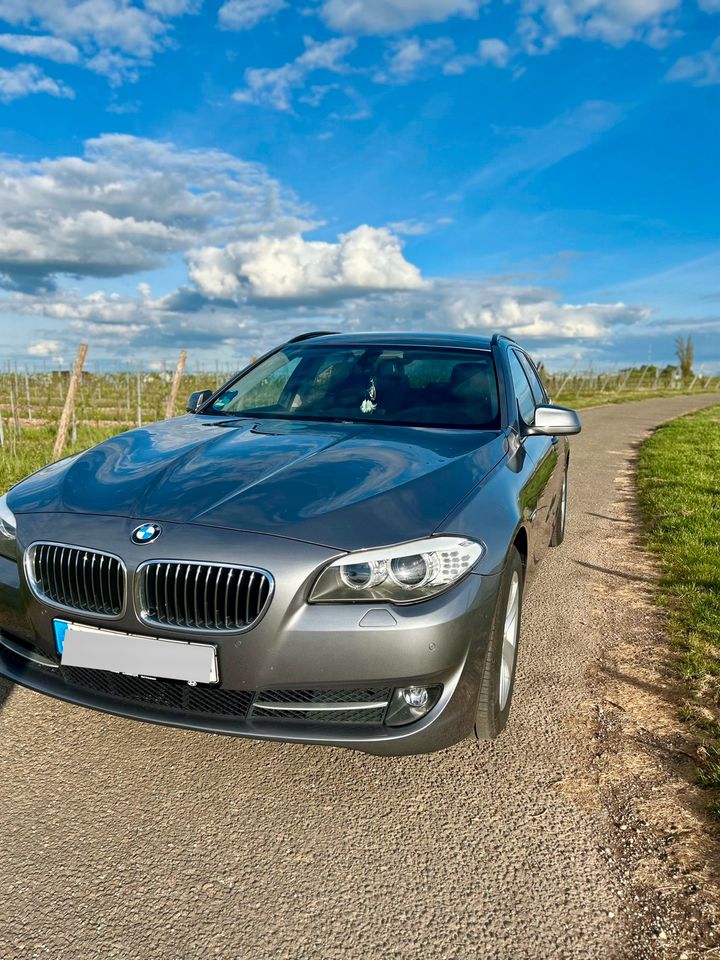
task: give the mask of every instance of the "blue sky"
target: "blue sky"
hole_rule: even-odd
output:
[[[720,372],[720,0],[528,0],[480,3],[475,0],[144,0],[0,0],[0,284],[0,358],[53,363],[71,357],[80,339],[90,342],[93,357],[159,364],[186,346],[197,361],[239,362],[299,330],[375,328],[501,330],[515,336],[552,367],[672,361],[674,336],[693,334],[699,366]]]

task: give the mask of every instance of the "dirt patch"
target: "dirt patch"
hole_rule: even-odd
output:
[[[720,826],[707,815],[707,794],[696,783],[697,742],[678,716],[686,693],[674,669],[674,653],[665,626],[664,612],[655,604],[659,570],[653,557],[645,550],[634,483],[635,459],[616,479],[617,494],[612,512],[614,534],[606,544],[613,563],[601,569],[592,584],[596,614],[608,627],[604,656],[590,678],[594,701],[587,716],[592,718],[594,754],[592,777],[615,828],[604,852],[626,890],[630,956],[642,960],[671,957],[683,960],[720,955]]]

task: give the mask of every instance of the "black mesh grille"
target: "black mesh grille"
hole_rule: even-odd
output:
[[[75,547],[52,544],[38,544],[33,547],[30,566],[36,590],[50,600],[67,607],[107,616],[118,616],[124,608],[126,587],[125,568],[120,560],[110,555]]]
[[[270,577],[259,571],[239,567],[188,562],[158,561],[144,565],[139,573],[142,608],[145,619],[160,624],[215,631],[233,631],[246,628],[254,623],[264,611],[270,596],[271,582]]]
[[[331,688],[327,689],[287,689],[265,690],[259,691],[258,700],[266,703],[281,704],[285,703],[294,705],[305,703],[341,704],[351,702],[359,703],[382,702],[388,702],[391,692],[390,688]]]
[[[162,707],[170,710],[207,716],[245,718],[253,696],[253,692],[199,686],[194,687],[180,681],[154,680],[127,676],[106,671],[74,667],[60,667],[60,674],[70,687],[77,687],[126,702]]]
[[[268,710],[261,707],[253,707],[251,716],[253,720],[262,719],[268,720],[299,721],[306,721],[327,724],[341,723],[364,724],[377,724],[382,723],[386,707],[382,708],[326,711],[298,710]]]
[[[326,688],[290,689],[263,690],[258,692],[251,713],[252,720],[308,721],[325,724],[341,723],[366,724],[378,724],[382,722],[391,693],[391,688]],[[320,705],[341,708],[346,703],[349,709],[318,709]],[[379,704],[372,707],[355,707],[356,704]],[[264,706],[272,704],[272,709]]]

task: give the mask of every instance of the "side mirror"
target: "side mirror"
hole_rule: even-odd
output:
[[[533,424],[523,426],[523,434],[530,436],[534,435],[547,436],[572,435],[577,434],[581,431],[580,419],[575,411],[568,408],[547,404],[537,406],[535,412],[535,420]]]
[[[188,413],[196,413],[200,407],[204,405],[213,394],[212,390],[207,389],[201,391],[195,392],[191,394],[187,402],[186,409]]]

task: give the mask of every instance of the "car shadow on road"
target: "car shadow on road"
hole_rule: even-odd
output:
[[[615,517],[590,511],[586,511],[586,515],[618,523],[629,524],[634,525],[634,520],[627,518]]]
[[[4,703],[10,695],[13,689],[14,689],[14,685],[8,681],[0,678],[0,711]]]
[[[657,581],[650,577],[643,576],[629,572],[593,564],[582,560],[573,560],[576,564],[590,570],[634,581],[655,585]]]
[[[600,669],[603,676],[609,680],[619,684],[626,684],[656,696],[676,707],[678,702],[675,689],[661,678],[654,682],[645,679],[633,673],[623,671],[604,662]],[[614,704],[624,711],[625,707],[620,704]]]

